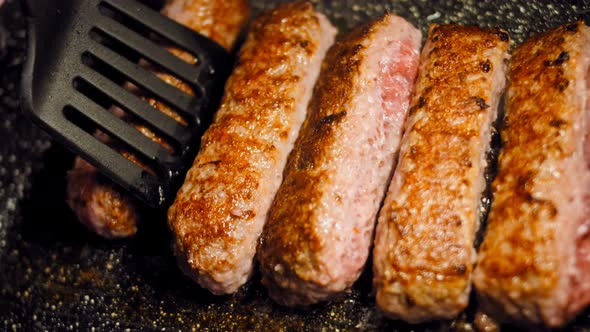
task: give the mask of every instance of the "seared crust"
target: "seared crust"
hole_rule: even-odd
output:
[[[128,193],[98,173],[95,168],[78,157],[73,168],[68,174],[67,199],[69,205],[79,220],[91,230],[104,237],[109,238],[129,237],[135,234],[139,220],[139,203],[130,197]],[[188,27],[214,40],[224,47],[229,50],[232,46],[249,15],[249,8],[246,0],[170,0],[162,11],[163,14]],[[172,147],[148,127],[129,118],[128,120],[137,130],[171,151]],[[153,106],[182,124],[186,124],[185,120],[176,112],[166,105],[154,99],[145,97],[144,99]],[[168,83],[188,93],[192,93],[190,87],[173,76],[163,73],[155,73],[162,79]],[[195,59],[187,53],[170,47],[169,51],[189,62],[194,63]],[[127,151],[119,149],[123,155],[141,167],[145,167],[135,156]]]
[[[330,49],[324,61],[320,80],[316,83],[314,97],[310,103],[308,115],[301,130],[301,133],[290,156],[284,173],[286,177],[280,188],[269,214],[269,221],[262,238],[258,258],[262,270],[271,273],[278,264],[280,273],[293,274],[292,279],[312,280],[318,265],[322,265],[317,256],[322,253],[326,234],[322,234],[315,221],[327,207],[322,206],[324,185],[330,178],[329,161],[344,162],[335,144],[342,134],[343,123],[347,122],[347,108],[359,86],[354,81],[360,71],[359,67],[365,57],[363,41],[373,32],[368,26],[353,31]],[[277,294],[276,299],[288,305],[289,296],[283,297]],[[294,303],[307,304],[303,294],[301,299],[291,299]],[[277,281],[262,280],[268,286]],[[329,286],[329,280],[325,280],[323,286]]]
[[[335,33],[325,18],[318,16],[309,2],[297,2],[280,6],[258,18],[253,24],[240,54],[237,66],[227,83],[223,101],[212,125],[203,136],[200,151],[168,215],[169,224],[175,236],[174,248],[180,263],[186,273],[215,294],[234,293],[248,278],[251,272],[256,245],[264,224],[269,206],[280,183],[282,170],[304,117],[306,104],[317,74],[311,67],[316,63],[318,69],[322,57],[331,42],[320,40],[326,37],[322,29],[328,29],[329,40]]]
[[[482,244],[474,281],[488,311],[500,313],[517,320],[559,326],[576,314],[580,307],[568,311],[566,306],[577,302],[584,296],[588,302],[588,289],[570,289],[570,272],[589,275],[587,270],[575,271],[577,229],[586,219],[588,213],[584,196],[590,187],[588,171],[583,154],[584,137],[587,124],[584,114],[585,102],[585,72],[578,73],[588,67],[587,63],[589,38],[588,28],[580,22],[562,26],[529,39],[514,52],[509,75],[510,82],[506,100],[506,115],[501,133],[502,143],[497,176],[493,183],[493,198],[486,235]]]
[[[510,38],[504,30],[452,25],[431,25],[429,32],[429,38],[422,52],[421,65],[402,144],[399,162],[379,218],[374,255],[375,286],[378,307],[389,316],[412,322],[454,317],[467,306],[474,255],[475,233],[479,225],[479,201],[486,184],[483,178],[492,122],[495,118],[500,92],[504,86],[504,65]]]
[[[212,39],[228,50],[232,48],[241,30],[249,16],[250,10],[247,0],[169,0],[166,6],[162,11],[163,14],[173,19],[177,22]]]
[[[74,168],[69,172],[67,185],[66,189],[68,193],[77,193],[77,195],[69,197],[68,204],[77,215],[78,219],[87,227],[96,233],[104,237],[113,238],[128,236],[136,232],[136,224],[128,221],[134,221],[137,217],[135,209],[129,208],[136,204],[131,197],[124,196],[115,188],[113,183],[109,181],[99,174],[94,167],[81,158],[77,158]]]
[[[407,113],[410,93],[416,74],[421,35],[415,28],[397,16],[387,15],[352,31],[337,42],[328,52],[309,107],[309,112],[284,172],[285,178],[273,203],[258,251],[258,258],[263,276],[263,284],[269,288],[270,296],[278,303],[290,306],[305,305],[324,300],[347,288],[357,279],[367,258],[377,212],[385,191],[401,135],[402,125]],[[395,77],[396,107],[388,113],[384,106],[382,86],[389,75]],[[397,61],[392,73],[387,72],[382,62],[393,57]]]

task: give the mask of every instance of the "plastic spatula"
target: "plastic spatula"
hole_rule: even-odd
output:
[[[230,60],[228,53],[213,41],[163,16],[156,11],[136,1],[128,0],[24,0],[29,22],[28,53],[22,80],[22,105],[32,118],[57,140],[95,166],[104,174],[151,207],[165,207],[173,198],[196,151],[203,129],[203,119],[210,117],[226,78]],[[149,128],[169,144],[178,148],[173,151],[153,141],[111,111],[111,106],[117,106]],[[163,113],[125,86],[122,82],[130,82],[183,117],[187,125],[182,124]],[[162,80],[144,64],[138,63],[138,58],[181,80],[193,89],[194,95],[188,94]],[[170,53],[163,45],[185,51],[196,58],[196,64],[191,64]],[[121,154],[121,146],[148,167],[139,166]],[[97,138],[96,129],[110,137],[108,141],[116,140],[118,148]]]

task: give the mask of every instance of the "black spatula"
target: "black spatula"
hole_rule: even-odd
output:
[[[22,105],[32,118],[56,139],[94,165],[103,173],[151,207],[164,207],[174,196],[195,153],[203,128],[202,119],[208,117],[223,86],[229,64],[229,54],[215,42],[180,25],[141,3],[129,0],[29,0],[25,4],[29,18],[29,33],[28,56],[22,80]],[[112,105],[118,107],[150,129],[176,149],[171,151],[147,137],[109,110]],[[122,82],[130,82],[145,93],[166,105],[182,117],[188,125],[183,125],[161,112],[135,93],[122,86]],[[181,80],[193,89],[194,95],[190,95],[163,81],[144,65],[138,64],[140,58],[161,70]],[[185,51],[197,59],[196,64],[191,64],[173,55],[161,45],[165,45]],[[121,147],[149,166],[150,172],[120,154]],[[105,143],[94,135],[97,129],[109,136],[109,143]]]

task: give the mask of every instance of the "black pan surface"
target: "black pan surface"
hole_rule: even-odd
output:
[[[91,234],[78,224],[64,202],[64,177],[73,159],[71,154],[52,142],[20,112],[17,91],[26,38],[22,15],[15,0],[8,0],[0,15],[0,330],[50,330],[85,330],[108,331],[116,330],[293,331],[343,331],[356,330],[379,331],[473,331],[474,304],[455,321],[413,326],[384,319],[374,308],[369,267],[349,293],[327,304],[318,305],[302,311],[280,308],[269,300],[257,277],[234,296],[216,297],[210,295],[182,275],[177,268],[169,247],[170,239],[162,214],[156,213],[142,224],[137,237],[127,240],[107,241]],[[590,13],[590,1],[498,1],[358,0],[330,1],[316,1],[318,7],[343,31],[390,10],[406,18],[425,32],[430,22],[472,24],[489,27],[500,26],[511,32],[515,46],[528,36]],[[590,331],[590,309],[567,328],[571,331]],[[251,0],[256,13],[281,1]]]

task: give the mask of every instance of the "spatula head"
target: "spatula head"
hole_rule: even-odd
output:
[[[22,105],[32,118],[57,140],[95,166],[103,173],[151,207],[164,207],[173,198],[196,151],[206,120],[211,117],[222,90],[230,65],[230,58],[226,51],[213,41],[178,24],[139,2],[128,0],[67,0],[49,1],[25,0],[29,16],[28,56],[23,73],[22,86]],[[154,73],[154,69],[172,76],[191,88],[191,94],[165,82]],[[161,145],[138,130],[125,119],[132,119],[167,144]],[[174,120],[153,106],[148,99],[166,107],[179,116],[183,121]],[[166,47],[189,53],[196,63],[190,63],[172,54]],[[125,113],[124,120],[119,113]]]

